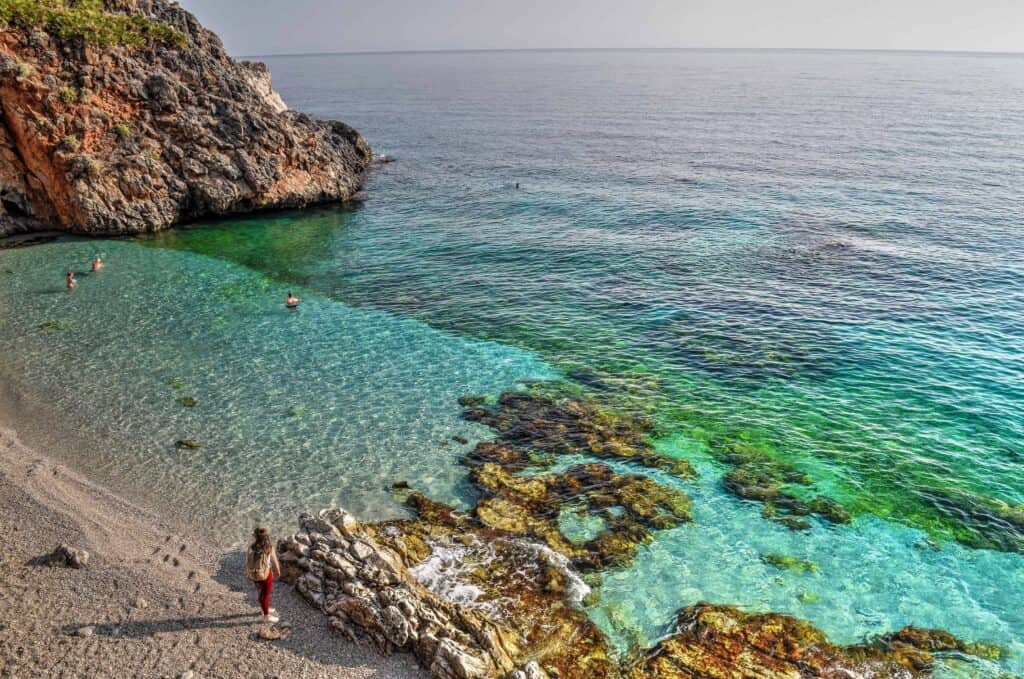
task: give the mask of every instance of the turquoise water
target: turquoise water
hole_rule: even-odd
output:
[[[292,529],[298,512],[325,506],[346,506],[366,517],[404,516],[390,489],[395,480],[404,479],[439,497],[470,499],[463,469],[454,463],[468,448],[451,440],[453,434],[476,440],[489,434],[485,427],[460,420],[458,396],[514,388],[520,381],[554,375],[535,355],[498,344],[459,338],[412,320],[348,306],[296,289],[304,300],[300,311],[288,311],[283,304],[285,289],[254,271],[211,258],[155,249],[124,241],[69,241],[3,253],[0,268],[5,293],[2,331],[5,349],[4,372],[28,398],[59,418],[35,418],[41,431],[58,426],[77,433],[72,462],[119,487],[155,490],[171,511],[201,525],[229,545],[244,539],[252,523],[265,520],[277,530]],[[84,268],[99,250],[109,265],[99,273],[80,275],[78,289],[68,294],[53,268]],[[181,439],[194,440],[200,448],[177,447]],[[194,407],[178,402],[195,398]]]
[[[487,433],[458,419],[458,394],[497,391],[534,377],[569,377],[627,408],[653,413],[663,451],[692,458],[705,474],[693,485],[695,524],[661,533],[629,569],[608,574],[592,615],[620,643],[660,636],[677,607],[702,599],[798,614],[845,643],[912,623],[1004,645],[1003,670],[1024,675],[1021,535],[1004,517],[1024,501],[1024,258],[1018,250],[1024,194],[1024,58],[953,55],[696,51],[323,56],[270,59],[276,85],[291,106],[351,122],[395,162],[376,169],[362,205],[215,223],[131,242],[61,243],[0,254],[3,317],[4,372],[93,431],[89,458],[106,475],[159,486],[224,536],[264,513],[289,523],[296,509],[340,502],[370,519],[398,513],[388,485],[400,477],[446,501],[471,501],[453,433],[473,440]],[[814,525],[808,533],[791,533],[722,490],[715,453],[735,441],[751,445],[810,474],[814,490],[839,500],[856,516],[851,526]],[[111,267],[69,296],[60,290],[62,267],[85,262],[99,248]],[[815,561],[815,572],[783,572],[761,560],[765,552]],[[278,302],[292,286],[307,300],[299,314],[287,315]],[[980,662],[956,671],[986,677],[997,670]],[[198,451],[173,449],[180,436],[204,443]],[[67,330],[39,330],[47,320],[73,320]],[[182,394],[199,399],[194,410],[174,402]]]

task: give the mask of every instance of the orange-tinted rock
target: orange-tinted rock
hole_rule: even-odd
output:
[[[48,227],[89,234],[121,234],[154,231],[197,217],[349,199],[359,190],[372,155],[364,139],[349,126],[288,111],[270,86],[270,73],[262,63],[237,62],[228,56],[218,37],[201,26],[193,16],[175,3],[161,0],[104,3],[112,18],[128,13],[146,22],[173,29],[186,43],[155,41],[133,46],[99,44],[65,36],[52,26],[6,25],[0,33],[0,167],[0,234]]]
[[[968,647],[947,632],[909,627],[878,639],[876,643],[843,647],[832,644],[822,632],[806,621],[776,613],[746,613],[734,607],[701,603],[682,609],[678,615],[675,633],[660,642],[628,669],[627,676],[631,679],[654,677],[668,679],[812,679],[846,679],[853,677],[876,679],[906,676],[928,676],[934,664],[933,653],[945,651],[967,652]]]

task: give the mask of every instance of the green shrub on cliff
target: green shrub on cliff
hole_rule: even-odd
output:
[[[158,43],[182,46],[187,42],[183,34],[165,25],[153,21],[139,14],[126,15],[107,11],[103,0],[0,0],[0,22],[16,25],[24,28],[41,27],[64,39],[90,44],[103,45],[143,46]]]

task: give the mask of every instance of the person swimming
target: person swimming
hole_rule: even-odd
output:
[[[299,298],[295,297],[292,291],[288,291],[288,295],[285,302],[286,306],[290,309],[294,309],[298,307],[300,300]]]
[[[103,266],[100,256],[97,255],[92,263],[91,270],[94,272],[101,270]]]
[[[68,271],[66,275],[66,285],[68,290],[72,290],[76,288],[77,282],[73,271]]]

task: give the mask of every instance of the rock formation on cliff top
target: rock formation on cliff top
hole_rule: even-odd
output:
[[[125,234],[154,231],[199,217],[348,199],[359,190],[372,155],[366,142],[354,129],[341,122],[320,120],[287,109],[271,87],[269,70],[262,63],[238,62],[228,57],[219,38],[201,26],[192,14],[165,0],[7,0],[0,8],[0,235],[51,227],[86,234]]]

